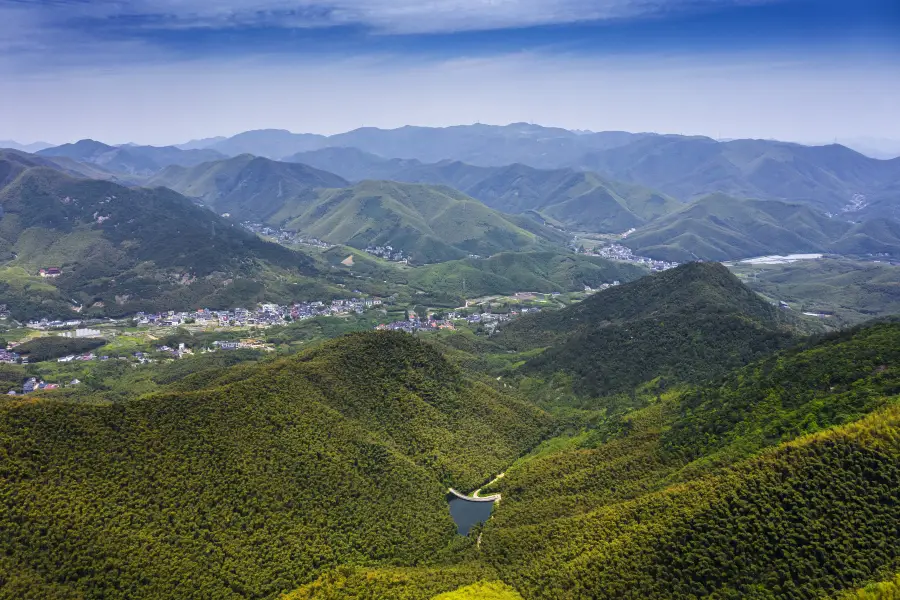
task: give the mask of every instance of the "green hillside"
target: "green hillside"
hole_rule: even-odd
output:
[[[530,291],[547,293],[582,290],[584,286],[597,287],[601,284],[616,281],[627,282],[638,278],[647,273],[638,266],[589,256],[551,252],[504,252],[485,259],[465,259],[420,267],[408,273],[408,284],[420,290],[458,295],[462,298]]]
[[[187,196],[201,200],[216,213],[230,213],[238,220],[268,221],[272,215],[281,211],[298,211],[308,203],[311,189],[344,187],[348,183],[339,176],[299,164],[278,162],[244,153],[231,159],[205,163],[189,168],[175,166],[167,168],[149,181],[148,185],[169,187]]]
[[[286,160],[305,163],[334,172],[354,181],[377,178],[408,182],[446,185],[470,195],[496,210],[511,214],[532,214],[577,231],[608,232],[619,233],[644,224],[679,207],[680,203],[668,197],[637,185],[604,180],[598,174],[567,169],[543,170],[519,164],[497,167],[475,166],[451,160],[428,164],[415,160],[387,159],[352,148],[326,148],[298,154]]]
[[[428,263],[464,258],[467,254],[489,255],[508,250],[535,250],[551,242],[558,242],[566,236],[523,218],[504,215],[461,193],[445,187],[378,181],[366,181],[348,188],[320,191],[315,201],[296,212],[288,205],[269,219],[274,222],[284,222],[286,227],[326,241],[362,248],[372,245],[389,245],[404,252],[416,263]]]
[[[737,199],[716,193],[699,200],[678,211],[663,217],[629,235],[623,242],[637,254],[681,262],[693,260],[729,260],[774,254],[827,251],[835,240],[843,236],[852,227],[850,223],[837,219],[832,219],[805,206],[774,201]]]
[[[444,499],[447,484],[467,490],[477,486],[539,440],[550,420],[539,410],[466,377],[430,347],[405,334],[371,333],[349,336],[283,361],[241,368],[238,378],[208,376],[208,385],[191,392],[160,393],[124,403],[93,406],[56,402],[51,397],[35,400],[4,400],[0,406],[0,557],[4,596],[23,598],[72,597],[137,598],[163,597],[272,598],[311,580],[321,570],[339,565],[414,564],[433,559],[457,536]],[[473,572],[432,594],[449,591],[484,578]]]
[[[504,494],[501,508],[485,528],[482,546],[486,558],[523,596],[537,598],[659,598],[826,597],[880,580],[897,568],[900,549],[892,542],[898,522],[900,412],[897,361],[900,356],[900,325],[892,323],[836,335],[755,363],[728,376],[721,384],[668,395],[654,405],[625,418],[625,427],[610,441],[598,443],[595,439],[522,463],[494,486]]]
[[[143,310],[185,308],[201,303],[213,306],[231,307],[244,302],[262,300],[265,295],[315,272],[309,257],[263,241],[167,189],[126,188],[111,182],[71,178],[57,171],[38,167],[24,171],[0,192],[0,259],[4,263],[0,273],[0,285],[15,297],[8,303],[18,319],[60,315],[64,307],[84,306],[84,314],[117,315]],[[54,279],[39,279],[39,269],[58,266],[63,274]]]
[[[754,362],[713,383],[670,390],[660,395],[639,390],[631,399],[636,409],[608,427],[550,440],[539,451],[517,462],[486,490],[504,496],[466,562],[403,569],[337,570],[288,596],[291,600],[345,598],[432,599],[438,589],[497,591],[488,581],[503,581],[502,592],[535,599],[584,598],[892,598],[900,565],[900,547],[893,543],[900,518],[900,371],[900,325],[896,321],[830,335]]]
[[[496,341],[516,349],[548,347],[546,351],[526,362],[525,371],[548,374],[558,371],[574,375],[578,392],[593,396],[627,390],[661,375],[673,381],[698,381],[718,375],[789,343],[792,337],[780,312],[746,287],[722,265],[715,263],[690,263],[685,265],[598,293],[580,303],[559,311],[526,316],[503,327]]]
[[[862,261],[834,258],[824,258],[815,260],[776,265],[736,263],[730,267],[749,287],[771,299],[787,302],[794,310],[830,315],[821,321],[831,327],[854,325],[873,318],[900,314],[900,266],[884,262]]]

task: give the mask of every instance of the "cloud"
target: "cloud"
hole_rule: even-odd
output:
[[[119,27],[166,28],[232,28],[253,26],[298,28],[354,25],[365,27],[376,33],[391,34],[437,33],[517,28],[544,25],[564,24],[660,14],[703,7],[768,2],[776,0],[214,0],[0,0],[0,14],[28,12],[45,26],[58,28],[112,21]]]

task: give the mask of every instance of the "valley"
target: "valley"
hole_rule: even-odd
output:
[[[256,131],[184,147],[113,146],[93,141],[0,154],[0,392],[0,598],[114,598],[195,597],[314,599],[371,598],[836,598],[865,589],[892,589],[900,559],[892,539],[900,521],[897,370],[900,231],[878,190],[889,189],[894,165],[839,149],[642,134],[579,134],[535,126],[357,131],[330,137]],[[840,213],[837,200],[861,184],[864,172],[881,202]]]

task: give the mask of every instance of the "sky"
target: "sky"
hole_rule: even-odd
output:
[[[0,139],[62,143],[89,137],[109,143],[168,144],[262,128],[329,134],[366,126],[385,127],[527,122],[572,129],[646,131],[708,135],[720,138],[771,138],[814,143],[869,138],[900,140],[900,1],[883,0],[0,0]]]

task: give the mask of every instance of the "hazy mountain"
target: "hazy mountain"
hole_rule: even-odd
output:
[[[900,238],[896,234],[897,222],[878,219],[858,225],[837,217],[832,218],[805,205],[771,200],[736,199],[720,194],[714,194],[696,201],[678,211],[660,218],[632,233],[622,242],[639,254],[678,262],[694,260],[730,260],[770,254],[783,254],[809,252],[836,252],[844,254],[864,254],[884,252],[896,255]]]
[[[1,160],[0,172],[20,172],[0,190],[0,260],[7,269],[0,281],[7,303],[18,317],[67,313],[75,300],[84,306],[86,314],[128,314],[137,311],[195,307],[200,303],[231,308],[238,303],[263,299],[267,278],[278,272],[295,278],[316,272],[309,258],[278,245],[267,243],[168,189],[127,188],[111,182],[71,178],[57,170]],[[31,290],[8,287],[5,275],[16,274],[20,278],[36,277],[40,268],[61,267],[62,275]]]
[[[601,151],[585,154],[578,166],[596,171],[603,175],[648,186],[684,200],[690,200],[711,193],[725,193],[733,196],[788,200],[807,204],[825,212],[837,212],[850,205],[855,194],[876,192],[900,177],[900,159],[882,161],[870,158],[840,145],[813,147],[763,140],[740,140],[720,142],[704,137],[656,136],[639,140],[613,151]]]
[[[390,245],[405,252],[415,263],[428,263],[463,258],[470,254],[489,255],[508,250],[534,250],[549,242],[560,243],[568,239],[558,232],[542,226],[527,218],[505,215],[489,208],[480,202],[448,187],[381,181],[365,181],[348,188],[320,190],[308,203],[289,205],[268,219],[291,229],[331,242],[362,248],[372,245]]]
[[[175,166],[169,167],[150,180],[147,184],[166,186],[187,196],[199,199],[217,213],[231,213],[233,217],[244,220],[267,221],[274,213],[285,212],[293,214],[300,211],[293,208],[295,203],[308,201],[306,193],[316,188],[334,188],[347,186],[348,182],[339,176],[301,164],[280,162],[245,154],[230,159],[205,163],[189,168]]]
[[[596,174],[568,169],[542,170],[518,164],[501,167],[480,167],[449,160],[428,164],[408,159],[387,159],[353,148],[336,147],[299,153],[285,159],[304,163],[335,172],[351,180],[374,178],[411,182],[448,185],[480,200],[492,208],[511,214],[531,214],[574,230],[604,232],[620,232],[639,226],[680,206],[677,201],[637,185],[604,180]]]
[[[274,159],[278,159],[295,153],[313,149],[323,146],[324,136],[313,134],[297,134],[284,130],[269,129],[250,131],[242,133],[213,144],[210,148],[228,156],[235,156],[243,154],[251,154]]]
[[[702,136],[635,134],[622,132],[578,133],[566,130],[519,123],[505,126],[473,125],[442,128],[410,127],[388,130],[364,128],[328,137],[274,132],[266,133],[280,141],[269,146],[243,150],[273,156],[303,160],[308,157],[293,157],[297,153],[329,147],[353,147],[377,156],[417,160],[421,162],[461,161],[476,166],[505,166],[518,163],[541,169],[569,168],[595,172],[605,178],[646,186],[686,202],[711,193],[802,202],[825,212],[838,212],[852,203],[855,194],[873,194],[900,178],[900,159],[888,161],[873,159],[840,145],[810,146],[767,140],[735,140],[721,142]],[[384,177],[378,171],[391,165],[375,166],[366,163],[372,158],[357,155],[350,164],[361,175]],[[259,131],[241,135],[265,138]]]
[[[415,159],[385,158],[381,156],[352,147],[329,146],[324,148],[299,152],[283,158],[284,161],[305,164],[337,174],[350,181],[356,182],[371,179],[390,179],[397,180],[406,170],[426,165],[420,161]]]
[[[53,145],[45,142],[36,142],[27,144],[23,144],[10,140],[0,140],[0,149],[11,149],[31,153],[37,152],[44,149],[53,147]]]
[[[206,149],[220,142],[224,141],[229,138],[222,136],[190,140],[189,142],[174,145],[181,150]]]
[[[425,162],[436,162],[447,159],[458,160],[478,165],[497,166],[518,162],[545,167],[567,166],[587,151],[613,148],[650,135],[619,132],[582,133],[524,123],[516,123],[504,126],[483,125],[479,124],[441,128],[408,126],[395,129],[383,129],[368,127],[330,136],[310,134],[297,134],[284,130],[261,130],[245,132],[214,144],[212,148],[229,155],[248,153],[279,159],[301,152],[329,147],[353,147],[384,157],[412,158]]]
[[[49,148],[38,152],[39,155],[49,157],[63,157],[82,162],[96,164],[111,172],[140,177],[149,177],[169,165],[192,166],[205,162],[225,158],[225,155],[208,149],[182,150],[173,146],[160,147],[148,146],[111,146],[92,140],[82,140],[75,143]]]
[[[871,137],[858,137],[856,138],[841,138],[840,143],[861,153],[872,158],[883,159],[891,159],[900,157],[900,140],[887,138]]]

